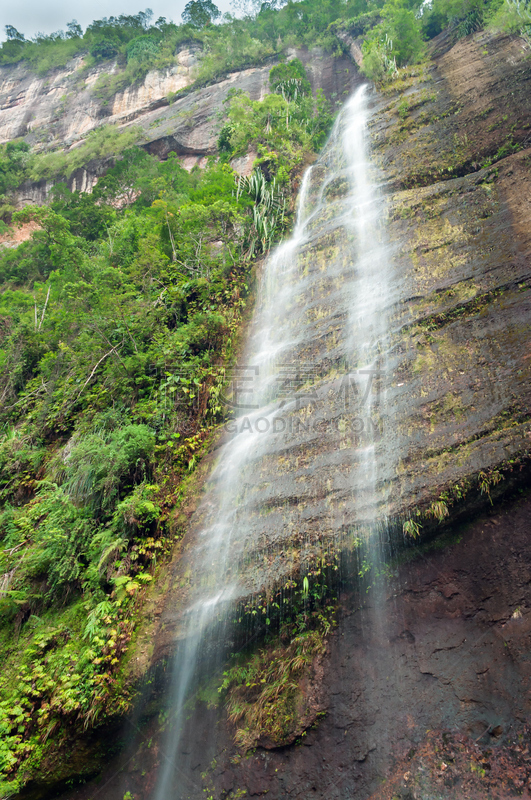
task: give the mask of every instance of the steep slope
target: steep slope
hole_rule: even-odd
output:
[[[196,45],[182,48],[176,55],[177,65],[163,72],[149,71],[142,82],[108,98],[99,86],[104,79],[115,74],[118,69],[116,62],[85,70],[83,58],[76,59],[64,69],[39,78],[23,65],[0,67],[0,143],[20,138],[40,152],[73,153],[90,132],[109,125],[115,126],[117,134],[129,132],[128,146],[134,143],[163,159],[172,151],[182,157],[187,168],[216,153],[218,136],[228,94],[236,90],[248,93],[252,100],[260,100],[270,91],[268,80],[270,69],[279,59],[271,58],[266,65],[228,74],[225,79],[200,88],[194,88],[195,72],[201,52]],[[357,71],[349,58],[341,56],[332,57],[320,48],[309,51],[292,49],[287,55],[300,58],[305,63],[313,90],[322,89],[328,98],[343,98],[349,91]],[[27,182],[16,191],[19,205],[45,202],[54,181],[67,179],[70,191],[89,191],[114,161],[113,153],[86,163],[67,174],[52,175],[38,182]]]
[[[528,101],[529,61],[517,38],[492,39],[482,35],[457,45],[459,60],[449,52],[422,69],[410,71],[373,98],[374,110],[370,125],[375,156],[390,200],[388,229],[393,255],[395,283],[389,300],[392,317],[389,359],[382,381],[386,389],[386,419],[374,420],[379,427],[378,462],[383,507],[402,533],[402,520],[413,519],[413,532],[432,529],[493,497],[527,470],[531,432],[529,340],[530,308],[529,150],[526,146],[531,124],[531,106]],[[252,530],[247,546],[249,593],[288,579],[312,553],[339,552],[361,517],[356,502],[356,481],[364,481],[350,455],[359,441],[349,426],[338,439],[336,421],[345,413],[341,366],[348,360],[349,341],[340,337],[349,306],[338,276],[345,267],[348,246],[338,210],[343,190],[331,185],[326,207],[312,223],[312,238],[299,261],[306,274],[327,274],[318,297],[297,297],[290,310],[301,308],[310,321],[308,339],[285,356],[287,366],[299,363],[303,382],[313,382],[314,391],[302,391],[295,409],[286,412],[287,425],[268,433],[267,455],[258,448],[247,466],[246,484],[239,501],[248,504]],[[467,103],[468,81],[457,84],[456,73],[470,61],[477,83],[472,95],[482,97],[480,109]],[[162,639],[170,645],[175,617],[172,600]],[[197,515],[189,542],[206,523],[208,512]],[[428,168],[437,182],[426,185]],[[465,144],[456,147],[456,130]],[[311,374],[303,371],[311,363]]]
[[[502,787],[504,797],[515,796],[529,776],[510,736],[528,736],[522,722],[529,710],[524,688],[529,678],[524,655],[528,634],[528,501],[481,519],[463,532],[455,527],[458,514],[470,514],[526,475],[531,428],[529,420],[529,351],[531,230],[529,226],[531,103],[529,58],[520,38],[475,34],[446,51],[442,46],[427,65],[405,72],[372,97],[373,152],[389,199],[389,235],[394,247],[395,283],[387,394],[390,404],[384,435],[381,481],[391,487],[391,516],[398,522],[411,519],[423,533],[442,520],[456,536],[427,553],[409,550],[411,561],[397,566],[384,596],[389,622],[384,631],[373,628],[376,601],[351,587],[341,597],[339,624],[301,691],[314,696],[314,715],[329,713],[322,723],[283,751],[260,747],[247,759],[237,753],[224,709],[209,710],[201,703],[190,723],[189,747],[198,777],[190,795],[294,797],[370,797],[395,760],[408,766],[379,797],[462,797],[465,790],[482,799]],[[304,536],[319,541],[339,507],[348,509],[333,534],[347,533],[353,519],[348,505],[352,487],[347,473],[331,489],[329,483],[342,467],[336,438],[302,437],[293,449],[282,435],[271,438],[267,482],[261,474],[262,463],[251,464],[247,481],[263,488],[256,502],[256,518],[265,539],[276,539],[276,559],[249,577],[249,593],[296,575],[300,563],[284,556],[301,509],[301,485],[308,500]],[[212,117],[238,76],[170,105],[153,109],[128,99],[116,114],[139,114],[147,147],[163,156],[170,150],[199,157],[214,146]],[[131,655],[133,673],[145,674],[149,661],[162,686],[164,661],[171,653],[183,595],[180,559],[176,552],[173,568],[146,612],[146,624]],[[149,799],[163,754],[160,740],[154,748],[142,748],[75,797],[88,798],[98,791],[117,800],[130,791],[137,800]],[[306,256],[310,270],[324,270],[340,262],[343,242],[330,239],[325,221]],[[333,293],[322,295],[313,308],[318,329],[330,338],[315,337],[326,353],[341,322]],[[425,740],[425,729],[457,731],[445,768],[432,766],[438,733]],[[324,358],[318,385],[326,420],[337,412],[327,400],[332,371]],[[492,784],[463,784],[463,765],[468,757],[480,778],[492,767]],[[268,71],[255,70],[242,78],[258,97]],[[213,751],[204,752],[201,731],[216,724],[220,727]],[[157,741],[157,724],[152,716],[140,738]],[[201,520],[196,516],[183,546],[192,544]],[[89,773],[91,769],[73,762],[70,774]],[[479,745],[500,746],[491,758]],[[191,499],[186,511],[191,516],[198,501]],[[48,779],[52,797],[58,774]]]

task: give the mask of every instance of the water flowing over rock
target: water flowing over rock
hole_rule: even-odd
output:
[[[162,800],[175,790],[183,796],[190,767],[180,753],[185,701],[212,649],[222,663],[228,637],[225,622],[233,600],[290,579],[355,525],[372,523],[378,516],[378,466],[386,460],[376,455],[374,431],[367,422],[359,435],[353,428],[361,418],[382,413],[374,386],[384,384],[379,360],[386,347],[390,284],[390,260],[383,242],[383,203],[370,180],[366,149],[367,86],[362,86],[345,105],[320,160],[306,173],[300,192],[298,218],[292,237],[269,257],[264,268],[258,308],[239,377],[234,377],[232,397],[238,409],[233,437],[221,448],[202,503],[191,526],[197,530],[197,543],[180,569],[192,572],[190,595],[193,603],[178,621],[180,630],[174,667],[174,691],[169,705],[177,721],[165,747],[167,757],[154,798]],[[313,255],[324,247],[327,253],[326,267]],[[274,571],[263,565],[276,560]],[[389,440],[379,436],[382,447]]]
[[[303,573],[313,556],[326,550],[339,534],[344,548],[378,516],[383,520],[435,500],[455,484],[461,488],[482,469],[488,471],[525,457],[528,445],[529,228],[522,216],[529,180],[524,171],[525,151],[498,160],[494,176],[486,158],[502,148],[494,126],[484,138],[485,167],[468,166],[473,147],[466,131],[471,112],[458,93],[468,89],[454,77],[455,60],[448,53],[436,65],[437,95],[426,94],[432,80],[412,80],[407,96],[412,120],[403,127],[396,109],[397,97],[371,97],[372,185],[386,180],[387,203],[379,206],[382,221],[387,221],[387,239],[364,234],[364,225],[342,224],[357,190],[346,174],[336,175],[330,145],[306,177],[301,190],[299,223],[293,238],[275,255],[283,292],[273,270],[263,293],[278,291],[267,322],[258,323],[251,333],[267,391],[281,374],[289,391],[281,415],[287,424],[280,426],[278,412],[254,410],[235,421],[236,441],[246,435],[250,444],[244,474],[239,484],[236,541],[246,557],[232,565],[247,593]],[[332,639],[331,658],[341,661],[336,684],[331,672],[325,680],[330,716],[319,732],[308,734],[308,748],[270,755],[259,751],[246,766],[229,763],[230,745],[220,733],[200,764],[219,759],[210,775],[222,798],[244,785],[251,795],[343,797],[368,797],[392,760],[406,755],[429,728],[455,727],[476,738],[505,727],[520,707],[519,690],[510,691],[501,671],[482,689],[471,687],[484,667],[475,668],[476,648],[467,649],[466,642],[484,641],[486,663],[498,663],[505,650],[497,634],[487,642],[488,617],[467,627],[466,620],[481,608],[481,596],[462,587],[456,564],[473,542],[471,531],[446,565],[431,554],[425,568],[399,568],[395,581],[366,597],[346,594],[338,633]],[[511,68],[487,45],[481,78],[486,109],[506,92],[506,107],[517,113],[524,147],[529,109],[522,99],[527,72],[520,67],[521,52],[510,39],[500,46],[513,50]],[[368,259],[379,279],[372,301],[378,309],[377,362],[353,354],[346,332],[357,318],[370,329],[359,284],[362,266],[355,258],[356,242],[385,250],[386,264],[372,250]],[[358,370],[378,365],[369,391],[376,431],[387,434],[368,442],[365,430],[348,430],[344,404],[342,377],[352,374],[358,402],[366,396]],[[445,170],[452,144],[430,133],[452,93],[462,120],[460,143],[449,163],[456,177],[430,185],[426,173],[438,177]],[[198,760],[199,739],[214,720],[204,709],[187,730],[189,764]],[[515,600],[510,592],[496,592],[500,608],[495,625],[504,626],[513,614]],[[296,249],[304,284],[291,288],[289,268]],[[165,614],[162,653],[166,651],[176,626],[175,615]],[[393,552],[385,535],[371,551],[383,563]],[[463,686],[458,686],[454,660],[442,665],[440,653],[455,651]],[[478,582],[489,585],[488,568],[478,565]],[[194,524],[207,525],[209,511],[202,507]],[[400,185],[394,180],[393,161],[401,157]],[[526,665],[518,665],[517,685],[526,680]],[[439,688],[433,698],[428,684],[435,672]],[[513,535],[521,530],[521,512],[516,512]],[[527,637],[524,629],[515,634],[519,649]],[[410,797],[407,779],[396,796]],[[310,423],[323,419],[323,430],[316,432]],[[497,553],[500,542],[489,541],[487,549]],[[241,401],[248,382],[239,383]],[[297,327],[302,318],[305,326],[303,337]],[[466,607],[454,599],[466,595]],[[429,786],[420,797],[433,797]]]
[[[158,606],[138,639],[138,649],[153,649],[153,684],[138,744],[95,785],[75,792],[76,800],[89,800],[96,791],[113,800],[130,791],[137,800],[253,797],[400,800],[524,796],[530,783],[528,718],[530,573],[529,497],[519,495],[489,513],[499,485],[521,482],[529,455],[531,274],[529,61],[519,39],[480,33],[449,47],[438,41],[433,60],[379,93],[364,88],[348,101],[321,156],[303,178],[294,235],[271,255],[260,277],[259,296],[246,351],[233,375],[230,397],[236,415],[210,458],[210,469],[198,507],[190,509],[190,526]],[[337,555],[342,588],[337,629],[329,636],[328,649],[304,690],[314,704],[314,716],[283,749],[264,742],[244,758],[234,745],[234,731],[222,709],[186,702],[206,676],[220,671],[226,655],[239,645],[232,623],[233,609],[255,595],[300,582],[315,561]],[[414,549],[402,535],[402,522],[421,520],[426,529],[452,520],[445,536]],[[205,115],[197,133],[168,130],[149,146],[162,155],[174,146],[202,149],[192,140],[209,129]],[[375,579],[364,582],[364,568],[351,553],[361,552],[370,559]],[[163,704],[171,723],[161,735],[153,711]],[[456,518],[473,512],[477,519],[459,528]],[[198,93],[189,103],[208,101]]]

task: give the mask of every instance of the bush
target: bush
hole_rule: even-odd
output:
[[[88,435],[75,445],[64,461],[64,488],[74,502],[89,506],[96,512],[108,511],[117,501],[125,490],[142,481],[150,471],[150,461],[155,445],[155,437],[153,431],[145,425],[131,424],[107,434],[105,432]]]
[[[360,70],[367,78],[377,83],[382,81],[385,77],[389,77],[395,75],[397,71],[396,59],[392,54],[392,46],[390,41],[387,37],[382,40],[373,39],[364,42],[362,47],[363,57],[363,61]]]
[[[531,6],[529,2],[523,2],[523,0],[505,0],[494,13],[490,23],[490,28],[503,32],[520,34],[527,42],[531,47]]]
[[[78,168],[89,163],[92,159],[102,159],[110,157],[117,157],[140,138],[140,131],[134,126],[124,131],[113,125],[105,125],[90,132],[82,143],[74,149],[67,152],[53,152],[35,156],[30,161],[28,168],[29,178],[37,182],[45,178],[62,177],[67,177]]]
[[[362,72],[372,80],[380,81],[387,75],[394,75],[398,66],[417,63],[424,57],[425,49],[420,21],[413,11],[400,5],[396,2],[388,2],[381,11],[382,21],[372,29],[365,39],[362,47],[363,57]]]
[[[384,9],[386,32],[392,42],[391,55],[395,57],[398,66],[417,63],[425,56],[425,47],[419,21],[413,11],[399,6],[386,14]]]
[[[119,39],[108,36],[95,42],[90,49],[90,54],[96,61],[100,61],[112,58],[118,55],[119,51]]]
[[[302,97],[311,94],[311,88],[303,63],[298,59],[294,59],[286,63],[282,63],[272,68],[269,75],[269,81],[272,91],[282,95],[289,100],[294,100],[298,97]]]
[[[160,47],[153,37],[145,35],[134,39],[127,45],[126,52],[128,62],[135,61],[142,63],[147,62],[152,63],[160,53]]]

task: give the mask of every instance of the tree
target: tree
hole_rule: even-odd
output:
[[[293,100],[311,94],[311,86],[304,66],[299,59],[293,59],[287,63],[281,63],[271,69],[269,77],[270,86],[273,91],[289,100]]]
[[[159,53],[160,48],[151,36],[141,36],[134,39],[127,45],[126,52],[128,61],[135,60],[138,62],[151,62],[156,58]]]
[[[188,23],[197,28],[202,28],[208,25],[214,20],[220,17],[221,13],[215,4],[210,0],[189,0],[181,16],[184,22]]]
[[[401,6],[396,2],[389,5],[389,11],[384,7],[383,13],[387,23],[387,32],[393,43],[392,52],[398,65],[418,63],[422,59],[425,49],[420,24],[414,12]]]
[[[113,38],[109,37],[105,37],[95,42],[90,49],[90,54],[97,60],[101,60],[114,57],[119,53],[119,42],[114,36]]]
[[[81,38],[83,35],[83,31],[81,27],[78,23],[74,18],[71,22],[67,23],[67,30],[66,37],[71,39],[76,38]]]
[[[13,41],[18,41],[22,42],[26,40],[24,34],[20,33],[17,29],[10,25],[6,25],[5,28],[6,35],[8,40]]]
[[[273,10],[277,8],[282,4],[280,0],[267,0],[265,3],[264,0],[232,0],[231,5],[232,9],[238,14],[245,17],[255,17],[260,13],[269,10]]]

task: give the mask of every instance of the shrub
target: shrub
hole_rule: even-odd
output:
[[[126,52],[128,62],[137,60],[136,61],[140,63],[145,62],[153,62],[160,52],[160,48],[157,42],[150,36],[145,35],[135,38],[127,45]]]
[[[59,177],[67,177],[74,171],[94,159],[102,159],[110,157],[117,157],[140,138],[140,131],[134,126],[124,131],[113,125],[105,125],[90,132],[81,145],[67,152],[52,152],[36,156],[31,161],[28,169],[30,179],[36,181],[46,178]]]
[[[155,437],[153,431],[145,425],[130,424],[116,430],[107,435],[103,432],[88,435],[74,445],[71,452],[65,457],[64,468],[64,488],[75,503],[88,505],[95,511],[109,510],[114,505],[126,488],[143,480],[150,470],[150,460],[155,444]]]
[[[272,68],[269,74],[269,81],[272,91],[282,95],[288,100],[292,100],[306,95],[311,94],[311,88],[303,63],[298,59],[294,59],[286,63],[282,63]]]
[[[95,42],[90,49],[90,55],[97,61],[113,58],[119,53],[119,40],[114,37],[108,36]]]
[[[363,61],[360,70],[367,78],[377,83],[382,81],[385,77],[389,77],[395,75],[397,71],[396,59],[392,54],[392,44],[387,36],[382,40],[368,40],[364,42],[362,47],[363,57]]]
[[[518,33],[523,37],[529,46],[531,46],[531,7],[530,3],[523,0],[504,0],[492,17],[490,24],[491,28],[502,32],[513,33]]]

